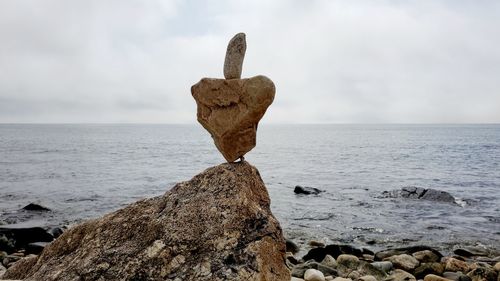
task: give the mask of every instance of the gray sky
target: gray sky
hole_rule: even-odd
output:
[[[424,0],[388,1],[282,0],[229,1],[82,0],[78,1],[0,0],[0,122],[48,122],[52,123],[93,122],[196,123],[196,106],[189,87],[203,77],[223,77],[222,69],[227,43],[234,34],[241,31],[247,34],[247,51],[243,68],[243,78],[261,74],[271,78],[277,86],[276,98],[263,119],[268,123],[469,123],[500,122],[500,1],[428,1]]]

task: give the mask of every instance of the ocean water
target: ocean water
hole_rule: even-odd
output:
[[[500,249],[500,125],[269,125],[261,124],[259,128],[256,148],[245,156],[246,160],[258,168],[271,196],[272,211],[279,220],[287,237],[301,243],[314,239],[330,243],[346,243],[362,246],[369,245],[372,249],[405,245],[428,245],[447,250],[460,245],[480,245]],[[90,218],[95,218],[140,199],[163,194],[177,182],[187,180],[207,168],[225,161],[216,149],[209,134],[200,125],[0,125],[0,224],[49,225],[66,225]],[[405,199],[383,198],[380,193],[410,185],[447,191],[457,199],[458,205]],[[52,209],[49,213],[35,215],[18,209],[31,202],[37,202]],[[316,196],[302,196],[294,194],[293,189],[297,185],[316,187],[326,191]]]

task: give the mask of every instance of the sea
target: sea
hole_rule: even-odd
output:
[[[286,237],[306,248],[309,240],[333,243],[349,244],[374,249],[412,245],[426,245],[446,251],[460,246],[471,245],[500,250],[500,125],[402,125],[398,124],[342,125],[282,125],[260,124],[258,130],[256,147],[245,156],[246,160],[258,168],[270,194],[272,212],[279,220]],[[96,218],[141,199],[162,195],[178,182],[188,180],[202,171],[225,161],[216,148],[210,135],[199,125],[89,124],[0,124],[0,224],[20,226],[68,226],[87,219]],[[401,198],[387,198],[382,195],[384,191],[397,190],[408,186],[431,188],[448,192],[455,198],[456,204]],[[296,185],[314,187],[325,191],[317,195],[296,195],[293,190]],[[34,202],[50,208],[50,212],[26,212],[21,207]]]

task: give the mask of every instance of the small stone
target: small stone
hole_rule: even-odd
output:
[[[494,270],[497,270],[495,271],[500,272],[500,262],[498,262],[494,265],[493,269],[494,267]]]
[[[320,263],[322,264],[329,267],[334,268],[336,268],[338,264],[334,257],[333,257],[330,255],[326,255],[322,262]]]
[[[378,280],[382,280],[386,278],[387,277],[387,273],[383,271],[369,263],[364,261],[360,261],[360,265],[358,266],[357,271],[361,273],[362,276],[366,275],[370,275],[373,276]]]
[[[291,281],[304,281],[304,279],[295,277],[291,277]]]
[[[445,278],[455,281],[471,281],[472,279],[468,276],[460,272],[445,272],[441,275]]]
[[[430,274],[425,276],[424,281],[452,281],[452,280],[444,278],[444,277],[439,276],[432,274]]]
[[[481,267],[473,270],[467,273],[467,277],[468,275],[472,280],[473,281],[497,281],[497,272],[496,272],[492,269],[490,269],[485,267]]]
[[[368,275],[364,275],[366,276],[362,276],[357,279],[359,281],[377,281],[377,280],[374,276]]]
[[[337,271],[333,268],[319,263],[313,260],[311,260],[301,264],[299,264],[293,267],[291,274],[292,276],[296,277],[303,278],[305,273],[308,269],[315,269],[321,271],[325,276],[330,275],[338,276],[336,275],[338,275]]]
[[[326,276],[325,279],[325,281],[333,281],[334,279],[334,277],[332,276]]]
[[[244,58],[246,50],[246,38],[245,33],[237,33],[229,42],[227,48],[226,55],[224,63],[224,77],[227,79],[241,79],[242,67]]]
[[[360,262],[358,257],[357,257],[353,255],[342,254],[337,257],[337,263],[351,269],[353,269],[357,268]]]
[[[312,240],[308,242],[309,246],[314,247],[325,247],[325,243],[324,243],[320,241]]]
[[[296,243],[289,239],[286,239],[286,251],[291,253],[294,254],[298,253],[300,250],[300,248]]]
[[[437,262],[430,262],[428,263],[423,263],[418,266],[414,271],[414,276],[418,279],[422,279],[427,275],[432,274],[437,275],[441,275],[444,271],[444,267],[441,263]]]
[[[31,203],[21,208],[28,211],[51,211],[50,209],[39,204],[35,203]]]
[[[416,258],[419,262],[424,263],[435,262],[439,262],[440,258],[440,257],[433,252],[429,250],[425,250],[423,251],[419,251],[412,254],[412,256]]]
[[[293,265],[297,265],[299,263],[297,259],[294,257],[293,253],[289,252],[286,252],[286,257],[287,261],[288,261]]]
[[[373,262],[370,264],[382,271],[386,273],[387,273],[393,269],[393,265],[392,262],[388,261],[382,261],[378,262]]]
[[[324,275],[321,271],[314,269],[307,269],[304,275],[304,280],[307,281],[325,281],[325,277]]]
[[[488,256],[490,253],[491,252],[487,249],[482,247],[478,247],[470,246],[472,247],[467,247],[459,248],[454,250],[454,253],[460,256],[466,257],[479,256]]]
[[[416,278],[411,274],[403,270],[399,269],[395,269],[389,277],[391,281],[416,281]]]
[[[317,188],[311,187],[305,187],[298,185],[294,187],[294,193],[297,194],[312,195],[310,194],[316,195],[322,192],[324,192],[323,191]]]
[[[351,281],[353,280],[349,278],[337,277],[332,280],[334,281]]]
[[[374,255],[367,254],[363,254],[361,258],[366,261],[371,262],[375,261],[374,260]]]
[[[347,275],[347,277],[352,279],[355,280],[356,280],[362,276],[363,276],[363,274],[356,270],[355,270],[351,272]]]
[[[467,263],[465,262],[452,257],[449,257],[444,260],[445,267],[445,271],[457,272],[461,272],[465,273],[469,271],[469,269]]]
[[[393,263],[394,267],[397,268],[402,269],[406,271],[411,271],[415,269],[419,264],[418,260],[412,256],[407,254],[400,254],[402,255],[397,255],[384,259],[389,261]]]

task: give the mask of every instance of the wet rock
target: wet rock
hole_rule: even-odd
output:
[[[357,256],[352,255],[342,254],[337,257],[337,263],[351,269],[356,269],[360,263],[360,261]]]
[[[374,260],[374,255],[363,254],[361,258],[361,259],[369,262],[373,262]]]
[[[330,255],[326,255],[324,259],[320,263],[331,268],[336,268],[337,266],[338,265],[336,260]]]
[[[361,273],[361,275],[368,275],[373,276],[378,279],[381,280],[385,279],[387,276],[387,272],[384,271],[376,267],[369,263],[362,261],[360,261],[360,265],[358,266],[357,271]]]
[[[335,258],[342,254],[354,255],[360,258],[363,254],[363,250],[350,245],[336,244],[332,244],[322,248],[320,247],[311,249],[303,258],[303,260],[309,260],[313,259],[320,262],[324,259],[326,255],[330,255]]]
[[[53,227],[48,230],[47,229],[47,233],[51,235],[55,238],[57,238],[62,234],[64,230],[60,227]]]
[[[425,250],[423,251],[419,251],[412,254],[412,256],[416,258],[418,261],[422,263],[439,262],[441,257],[429,250]]]
[[[422,279],[427,275],[429,274],[440,275],[444,272],[444,267],[441,263],[437,262],[431,262],[427,263],[423,263],[418,266],[414,271],[414,276],[418,279]]]
[[[304,281],[304,279],[295,277],[293,277],[292,276],[291,281]]]
[[[425,276],[424,281],[452,281],[443,277],[432,274],[428,274],[430,275]]]
[[[35,243],[30,243],[26,246],[26,250],[27,254],[33,254],[37,255],[41,253],[45,247],[50,243],[48,242],[33,242]]]
[[[12,237],[8,237],[4,234],[0,233],[0,250],[3,251],[12,252],[14,249],[15,251],[15,241]]]
[[[390,272],[393,268],[393,266],[392,262],[388,261],[381,261],[377,262],[372,262],[371,265],[382,271],[386,273]]]
[[[286,253],[286,258],[288,262],[289,262],[293,265],[297,265],[299,263],[297,259],[294,257],[293,253],[289,252]]]
[[[338,275],[337,270],[324,264],[319,263],[311,260],[302,264],[299,264],[292,269],[291,275],[295,277],[303,278],[305,273],[308,269],[315,269],[320,271],[326,276],[336,276]]]
[[[451,257],[446,257],[448,258],[444,259],[445,271],[460,272],[467,273],[469,270],[467,263],[458,259]]]
[[[472,281],[472,279],[468,276],[460,272],[445,272],[441,275],[445,278],[455,281]]]
[[[294,187],[294,193],[298,194],[311,195],[311,194],[316,195],[324,191],[321,190],[316,188],[310,187],[305,187],[298,185]]]
[[[392,281],[416,281],[416,277],[411,274],[403,270],[399,269],[395,269],[389,277],[389,280]]]
[[[325,277],[323,273],[321,271],[313,269],[307,269],[304,275],[304,280],[307,281],[325,281]]]
[[[482,256],[487,256],[491,253],[490,252],[488,249],[480,247],[474,247],[470,246],[472,247],[466,247],[455,249],[454,252],[457,255],[465,257]]]
[[[50,211],[52,210],[48,208],[36,203],[30,203],[22,208],[23,210],[32,211]]]
[[[494,265],[493,269],[494,267],[494,270],[497,270],[495,271],[500,272],[500,262],[498,262]]]
[[[349,278],[337,277],[332,280],[334,281],[351,281],[353,280]]]
[[[314,240],[309,241],[309,246],[314,247],[325,247],[325,244],[323,242]]]
[[[21,225],[5,225],[0,227],[0,237],[4,236],[8,243],[6,248],[0,248],[2,250],[9,252],[13,251],[14,249],[18,249],[25,248],[29,243],[38,242],[50,242],[54,239],[53,236],[47,233],[46,230],[40,227],[25,227]],[[8,247],[10,246],[14,243],[14,247]],[[5,244],[0,243],[3,247]]]
[[[7,270],[1,263],[0,266],[0,278],[2,278],[2,277],[6,271]]]
[[[491,269],[484,267],[480,267],[482,268],[477,268],[467,273],[467,277],[468,275],[472,280],[473,281],[497,281],[497,272],[496,272],[492,269]]]
[[[439,202],[456,204],[455,199],[452,195],[447,192],[433,189],[426,189],[419,187],[410,186],[408,187],[403,187],[401,190],[385,191],[382,193],[382,197],[387,198],[397,198],[418,199]]]
[[[264,76],[257,76],[247,79],[234,79],[230,80],[220,79],[204,78],[199,82],[191,87],[192,95],[196,101],[197,105],[197,117],[198,121],[211,135],[217,148],[228,162],[233,162],[244,155],[255,147],[257,126],[269,106],[273,101],[275,93],[275,87],[273,82],[268,78]]]
[[[407,271],[411,271],[415,269],[419,264],[418,260],[412,256],[407,254],[403,254],[399,255],[395,255],[387,258],[385,259],[391,262],[395,268],[401,269]]]
[[[416,252],[427,250],[431,251],[435,254],[440,258],[443,258],[442,254],[438,251],[432,248],[425,246],[413,246],[409,247],[404,247],[400,248],[388,249],[378,252],[375,255],[375,260],[382,260],[388,257],[396,255],[405,254],[411,255]]]
[[[224,63],[224,77],[227,79],[241,79],[242,67],[244,58],[246,50],[246,37],[244,33],[238,33],[231,39],[227,47],[226,55]]]
[[[359,279],[363,274],[356,270],[353,271],[349,273],[348,273],[346,277],[351,278],[349,279],[355,280]]]
[[[300,247],[295,243],[292,240],[286,239],[286,251],[291,253],[294,254],[298,253],[300,251]]]
[[[173,276],[180,280],[265,280],[290,281],[290,275],[285,263],[285,243],[280,226],[270,210],[270,199],[258,171],[246,162],[224,164],[210,168],[186,182],[179,183],[162,196],[139,201],[99,219],[87,221],[66,231],[56,240],[48,245],[29,268],[16,264],[9,269],[4,277],[33,280],[138,280],[169,279]]]

